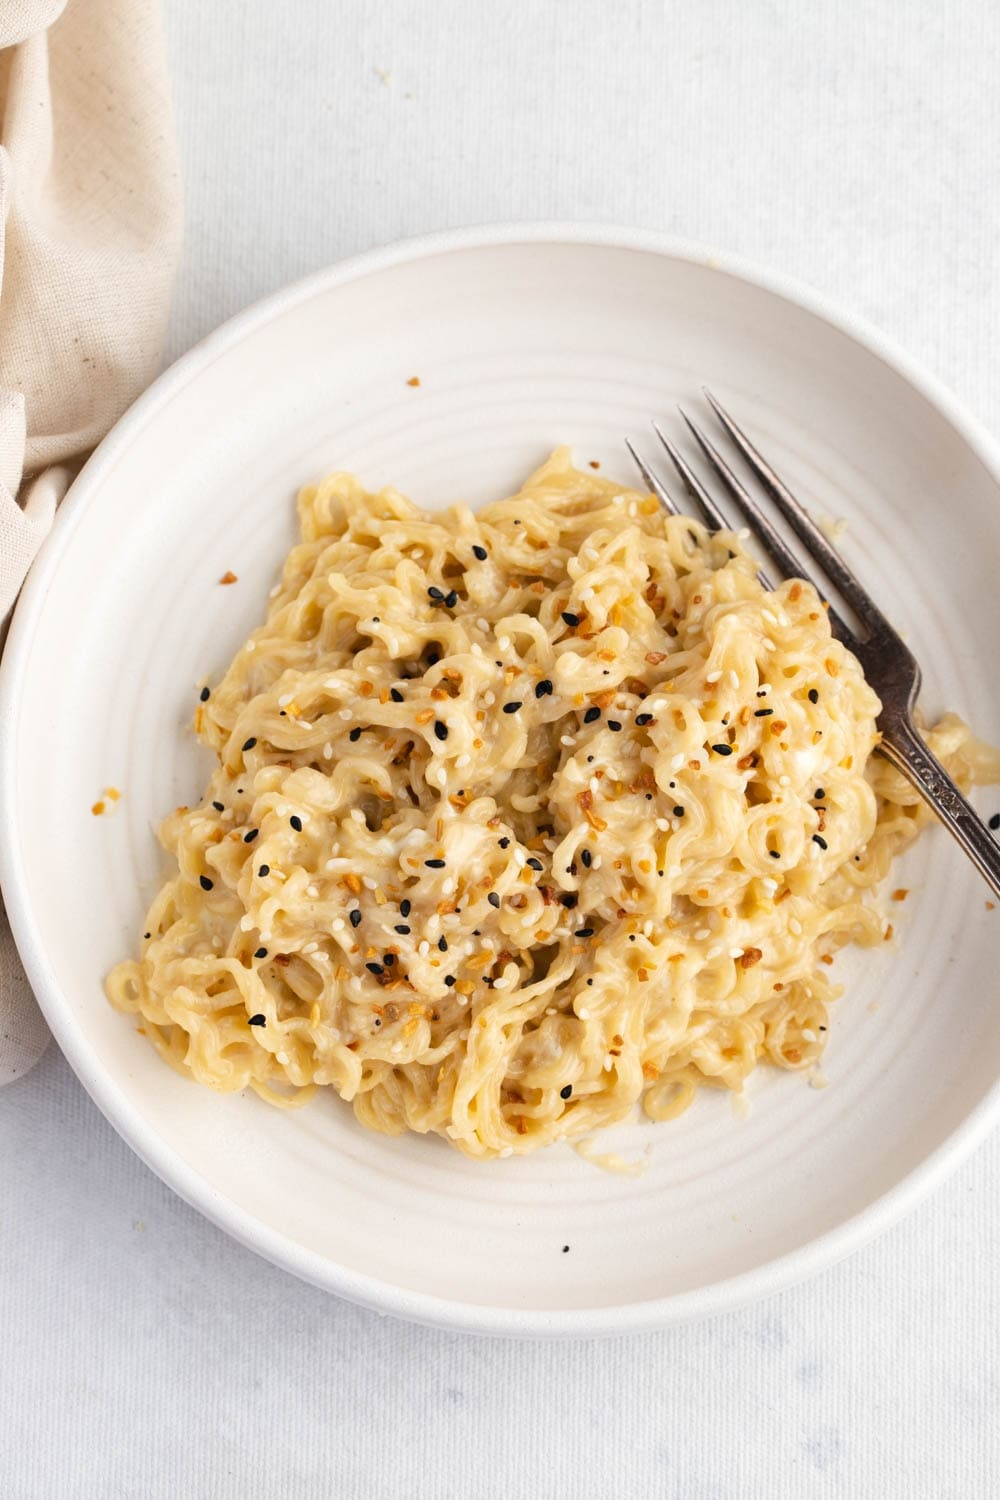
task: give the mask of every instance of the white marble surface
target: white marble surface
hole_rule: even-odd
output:
[[[653,1496],[679,1500],[891,1496],[975,1499],[1000,1493],[1000,1278],[1000,1138],[994,1136],[947,1186],[880,1242],[820,1279],[754,1309],[669,1333],[589,1345],[525,1345],[470,1339],[381,1320],[299,1284],[230,1242],[171,1195],[114,1136],[53,1048],[32,1076],[0,1092],[0,1495],[19,1497],[404,1497],[410,1499]],[[994,430],[1000,429],[1000,207],[996,85],[1000,11],[986,2],[808,6],[780,0],[671,6],[637,1],[301,1],[280,8],[257,0],[165,1],[186,176],[189,226],[170,344],[175,354],[256,296],[347,253],[406,234],[474,221],[552,217],[614,220],[656,227],[736,251],[808,281],[878,323],[946,380]]]

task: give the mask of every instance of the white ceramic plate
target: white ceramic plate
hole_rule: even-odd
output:
[[[938,829],[913,850],[897,880],[914,894],[896,913],[899,949],[837,960],[848,992],[835,1008],[822,1092],[796,1076],[762,1069],[750,1084],[751,1116],[738,1119],[727,1096],[705,1094],[678,1123],[620,1127],[607,1144],[649,1165],[641,1178],[607,1175],[564,1147],[524,1160],[473,1165],[437,1139],[387,1139],[365,1132],[333,1094],[294,1114],[275,1111],[252,1096],[218,1097],[175,1076],[102,996],[102,975],[134,942],[163,867],[153,831],[162,812],[199,794],[208,765],[187,731],[200,679],[215,676],[256,621],[293,534],[293,497],[299,484],[344,466],[375,486],[392,481],[428,507],[461,497],[475,504],[509,491],[561,440],[631,481],[621,442],[707,383],[723,395],[817,512],[848,519],[844,549],[907,633],[926,667],[925,705],[958,709],[984,734],[1000,740],[1000,716],[985,643],[1000,639],[998,451],[923,374],[811,297],[695,251],[641,234],[544,227],[447,235],[361,258],[298,285],[233,320],[168,372],[122,420],[76,482],[18,607],[2,670],[2,882],[14,930],[32,982],[61,1046],[95,1100],[138,1153],[183,1196],[243,1242],[307,1279],[383,1311],[481,1331],[595,1333],[661,1325],[777,1289],[842,1255],[887,1224],[971,1148],[997,1114],[1000,1026],[986,889]],[[109,784],[124,791],[114,816],[92,817],[90,806]]]

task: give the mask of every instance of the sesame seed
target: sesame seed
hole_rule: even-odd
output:
[[[384,972],[383,966],[375,962],[368,962],[365,966],[368,971],[374,975],[379,976]]]
[[[492,890],[487,897],[488,903],[498,910],[501,904],[501,899],[498,893]]]
[[[585,868],[590,868],[592,861],[592,856],[590,851],[588,848],[584,847],[580,852],[581,861]]]
[[[754,711],[754,717],[764,717],[772,715],[774,711],[771,707]]]
[[[809,701],[814,704],[818,703],[819,697],[818,691],[815,689],[810,689],[808,692]]]
[[[681,819],[685,814],[685,808],[681,805],[675,805],[672,810],[674,816]]]
[[[572,628],[579,626],[581,617],[573,612],[564,611],[561,617],[566,624]]]
[[[710,673],[706,674],[705,681],[708,684],[714,684],[720,681],[723,674],[721,670],[717,670]]]
[[[353,727],[349,733],[349,740],[355,744],[360,738],[362,733],[361,727]]]
[[[262,1013],[258,1013],[248,1018],[248,1025],[262,1027],[266,1025],[266,1018]]]
[[[291,828],[297,832],[301,832],[303,827],[301,818],[297,815],[292,815],[289,820]]]
[[[570,1098],[572,1094],[572,1084],[567,1084],[560,1089],[560,1097],[565,1100]]]
[[[592,927],[583,927],[576,930],[574,936],[582,938],[587,938],[593,936],[594,930]]]
[[[444,600],[445,606],[452,609],[456,604],[458,600],[458,596],[456,590],[451,590],[446,596]]]
[[[395,965],[396,957],[394,953],[388,952],[383,955],[384,966],[391,967]]]
[[[242,744],[242,753],[251,750],[257,743],[256,737],[251,736]]]
[[[423,861],[426,867],[434,869],[438,869],[445,868],[446,864],[445,860],[441,858],[436,858]]]
[[[266,957],[268,952],[267,947],[261,946],[255,951],[253,956],[258,959],[262,959]]]
[[[826,850],[828,847],[827,842],[818,834],[814,834],[812,837],[813,840],[821,849]]]
[[[400,914],[405,918],[409,916],[411,909],[411,903],[408,898],[404,898],[400,904]]]
[[[445,937],[443,935],[439,937],[437,945],[440,952],[444,952],[448,951],[448,945]]]
[[[536,684],[535,691],[536,698],[540,699],[545,696],[553,694],[553,683],[548,679],[542,679]]]
[[[398,934],[403,935],[410,935],[411,931],[410,925],[402,924],[395,925],[393,930]]]
[[[505,836],[498,839],[498,844],[501,849],[506,849],[510,843],[510,838]]]
[[[217,811],[221,812],[225,811],[224,804],[218,801],[212,800],[211,806]]]
[[[270,872],[270,866],[265,863],[260,866],[258,870],[258,877],[262,878],[267,876]]]
[[[206,686],[201,689],[200,696],[200,701],[204,702],[208,701],[210,694],[210,689]]]
[[[456,982],[455,976],[451,975],[446,975],[444,978],[444,982],[447,987],[452,988]]]
[[[482,561],[486,560],[488,555],[486,548],[474,543],[472,550],[474,555],[478,560]]]
[[[427,592],[430,598],[436,601],[442,601],[446,598],[444,592],[439,588],[435,586],[429,586]]]
[[[636,725],[642,727],[652,722],[653,715],[647,712],[636,715],[635,721]]]
[[[536,871],[541,872],[543,868],[542,862],[533,857],[527,859],[527,863],[528,867]]]
[[[595,706],[590,706],[585,712],[583,716],[584,723],[592,723],[600,717],[601,709]]]
[[[768,852],[771,857],[775,859],[780,859],[780,852],[776,850],[769,850]]]
[[[512,714],[518,711],[522,706],[522,701],[515,701],[503,705],[503,712],[506,714]]]
[[[607,728],[613,732],[619,732],[623,725],[618,721],[609,719],[607,722]]]
[[[200,884],[203,890],[208,891],[212,890],[214,886],[214,882],[208,877],[202,873],[199,878]]]
[[[390,698],[397,703],[402,703],[404,699],[402,692],[394,687],[390,689]]]
[[[434,731],[437,738],[442,741],[447,740],[449,731],[447,725],[439,720],[435,720]]]
[[[1000,829],[1000,812],[990,817],[988,824],[988,827],[993,831]]]
[[[711,747],[714,752],[720,755],[727,756],[731,755],[733,752],[733,747],[727,744],[716,744]]]

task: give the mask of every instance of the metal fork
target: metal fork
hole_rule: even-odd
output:
[[[913,713],[921,681],[920,667],[912,653],[808,513],[721,404],[706,390],[705,397],[740,455],[801,544],[807,557],[822,570],[857,618],[863,633],[852,628],[832,603],[828,607],[832,632],[860,661],[867,680],[883,702],[877,724],[881,734],[880,753],[902,772],[949,830],[994,891],[1000,897],[1000,846],[943,766],[924,743],[915,726]],[[689,494],[696,501],[710,530],[736,530],[744,521],[755,530],[767,554],[784,577],[809,580],[823,593],[714,444],[682,409],[681,415],[726,495],[742,518],[734,527],[685,457],[654,421],[653,429]],[[671,514],[682,514],[662,480],[626,438],[627,447],[649,489]],[[759,575],[765,587],[773,587],[766,571]]]

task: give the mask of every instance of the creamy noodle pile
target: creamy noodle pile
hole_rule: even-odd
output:
[[[766,593],[739,538],[663,512],[654,499],[575,468],[561,448],[512,499],[425,515],[391,488],[373,496],[343,472],[300,494],[302,541],[289,555],[267,616],[196,711],[196,730],[220,761],[200,805],[168,816],[160,837],[177,865],[148,914],[140,959],[119,964],[106,982],[112,1003],[143,1018],[145,1034],[175,1067],[217,1090],[252,1088],[276,1105],[300,1104],[325,1085],[351,1102],[361,1123],[386,1133],[436,1131],[474,1157],[523,1153],[621,1119],[638,1100],[653,1120],[677,1116],[703,1083],[738,1091],[758,1061],[808,1071],[823,1050],[834,989],[826,968],[840,945],[882,943],[889,927],[870,897],[928,816],[915,791],[873,752],[879,704],[855,659],[834,639],[814,588],[798,580]],[[961,782],[969,783],[978,749],[962,723],[949,715],[926,737]]]

